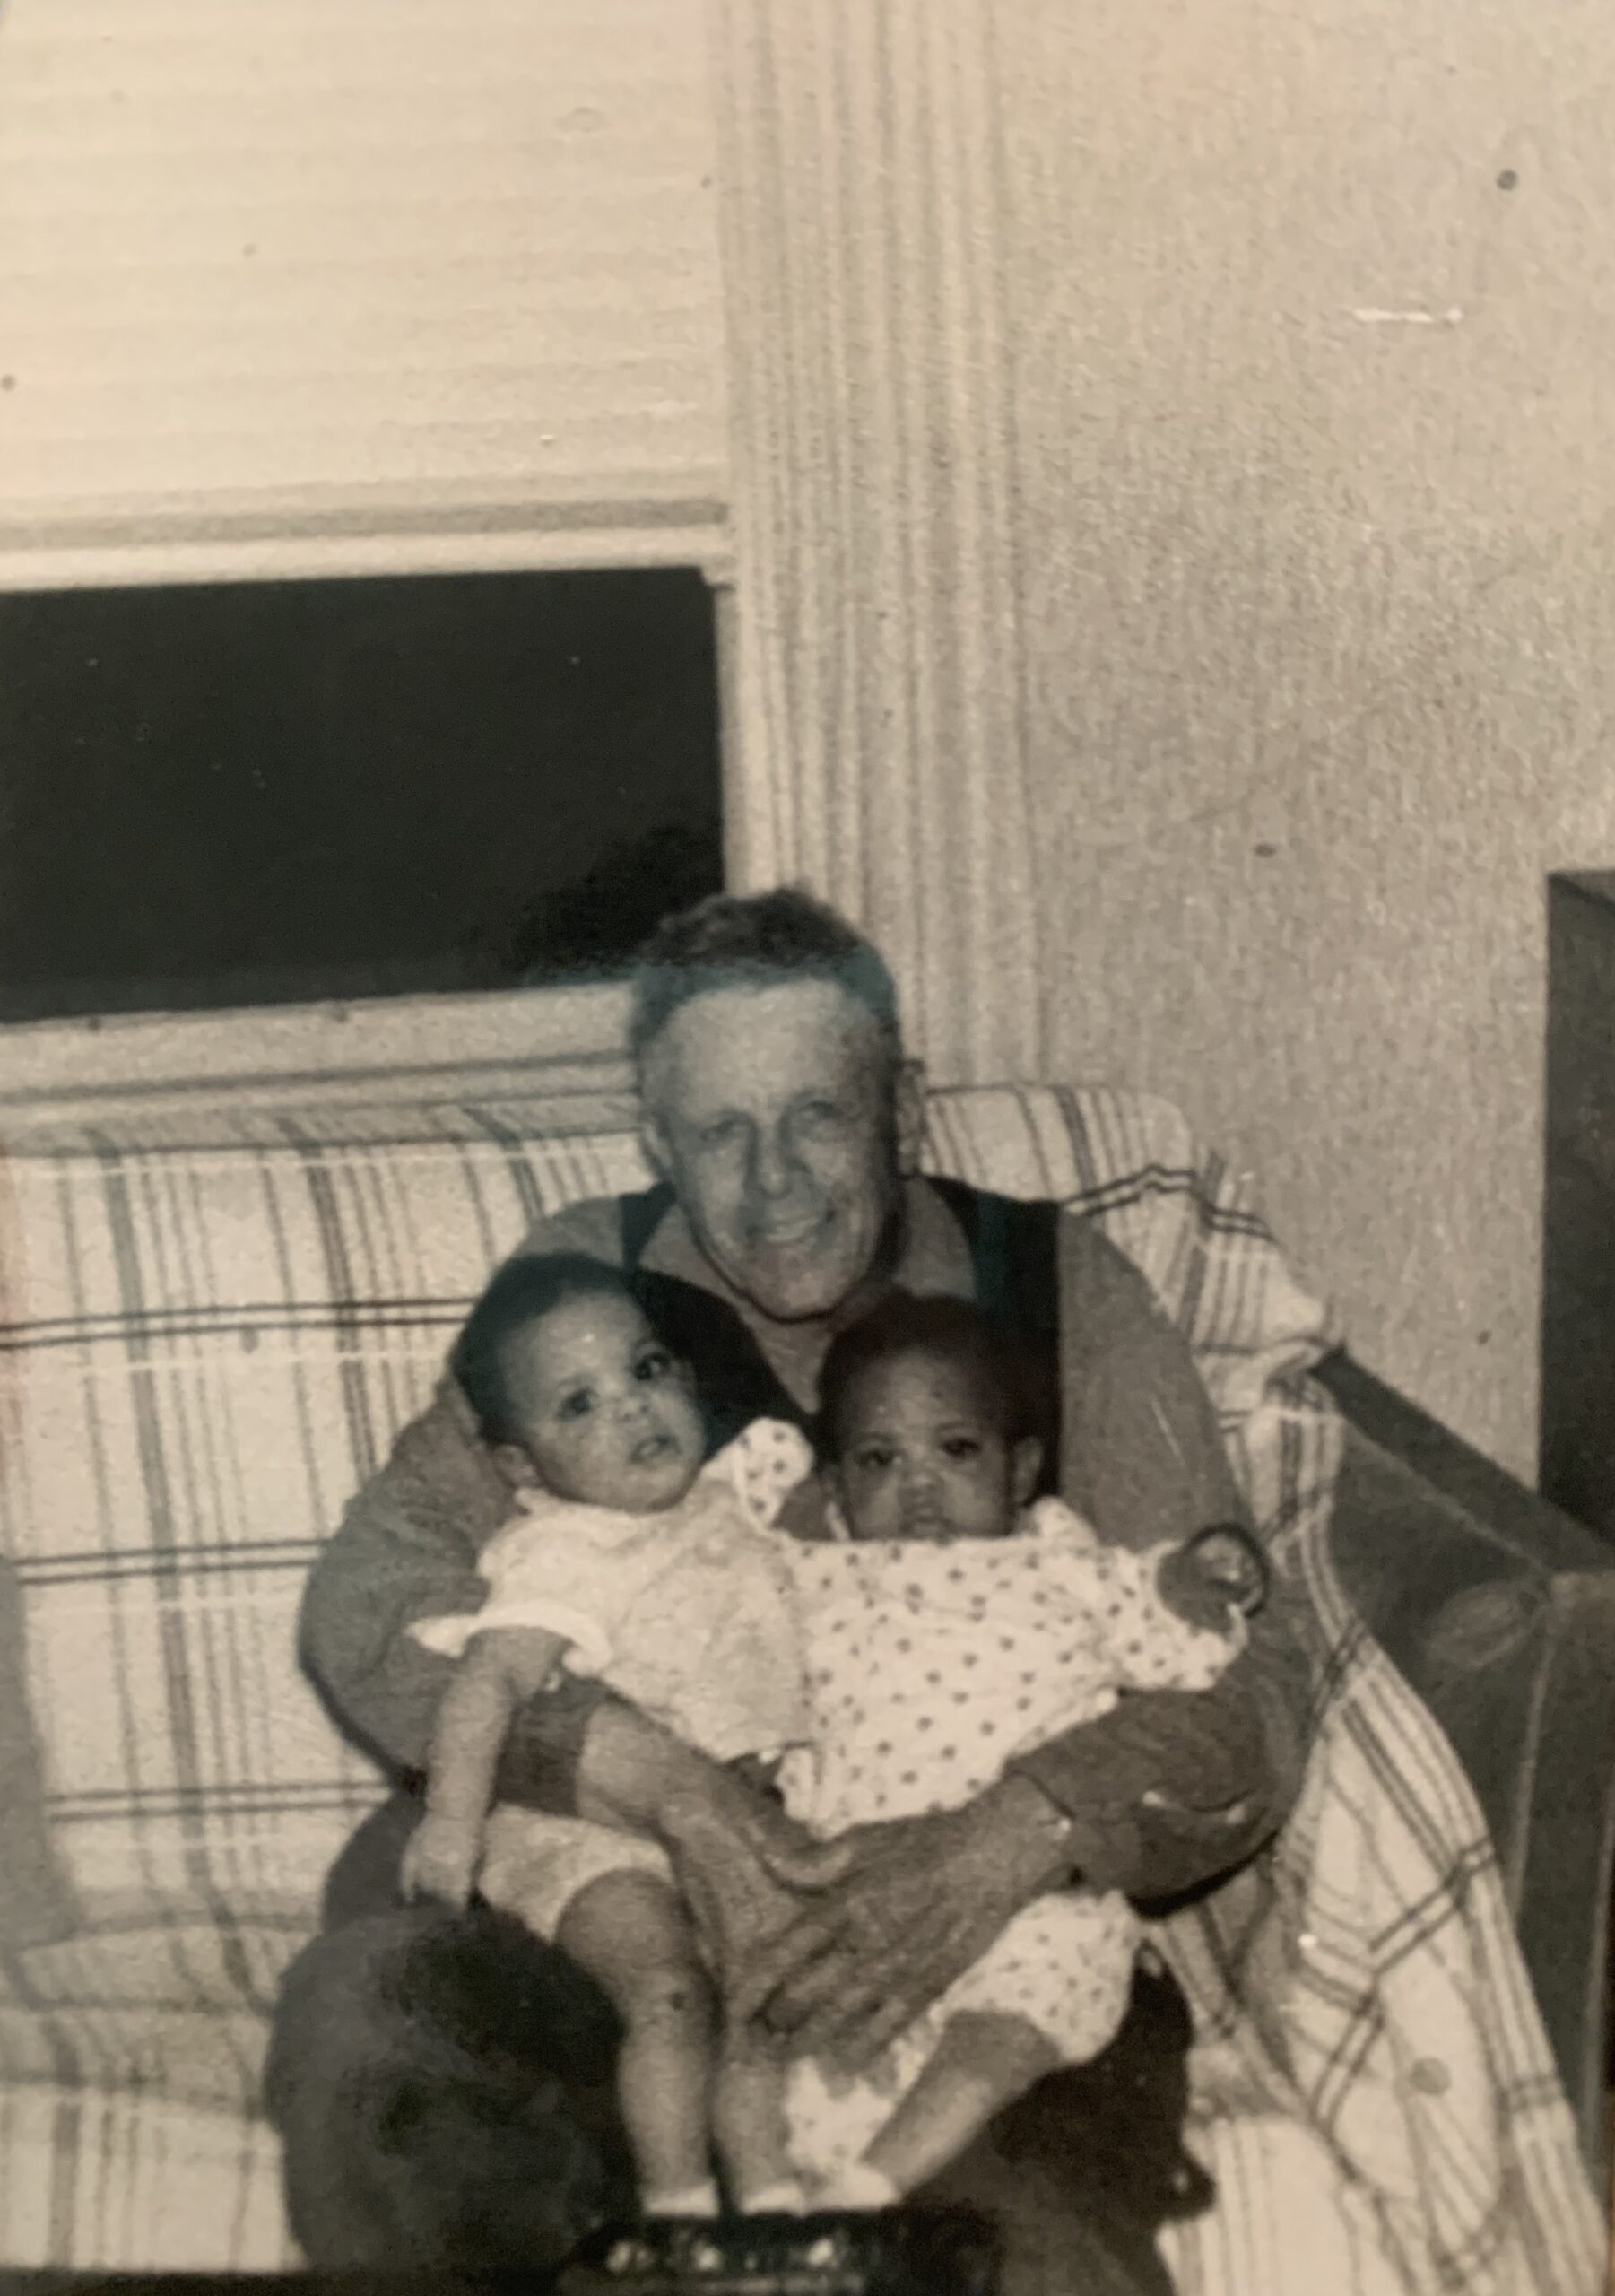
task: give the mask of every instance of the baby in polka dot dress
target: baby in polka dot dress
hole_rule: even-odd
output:
[[[959,1808],[991,1785],[1015,1756],[1107,1711],[1128,1689],[1209,1688],[1238,1648],[1243,1624],[1230,1605],[1225,1632],[1189,1625],[1161,1599],[1160,1573],[1179,1548],[1135,1553],[1107,1544],[1059,1500],[1027,1503],[1042,1468],[1012,1352],[975,1309],[961,1301],[895,1298],[834,1342],[822,1369],[819,1446],[826,1482],[847,1543],[793,1546],[791,1566],[810,1707],[806,1743],[785,1756],[779,1780],[788,1813],[826,1839],[860,1823]],[[1096,2057],[1122,2024],[1141,1935],[1136,1916],[1119,1894],[1073,1889],[1037,1899],[896,2045],[874,2074],[844,2082],[812,2061],[792,2067],[786,2100],[790,2152],[821,2202],[881,2206],[933,2176],[1005,2105],[1055,2066]]]

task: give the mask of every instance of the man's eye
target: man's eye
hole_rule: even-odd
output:
[[[672,1371],[673,1359],[666,1350],[658,1347],[646,1350],[637,1360],[635,1365],[635,1377],[642,1382],[654,1382],[665,1378]]]
[[[571,1391],[561,1401],[558,1408],[558,1416],[564,1419],[578,1419],[589,1413],[593,1407],[593,1396],[587,1389]]]
[[[802,1119],[812,1128],[823,1130],[838,1126],[842,1120],[842,1110],[838,1103],[829,1100],[817,1100],[808,1104],[801,1112]]]
[[[738,1136],[739,1119],[731,1116],[718,1118],[701,1127],[699,1134],[700,1144],[707,1148],[717,1148],[731,1143]]]

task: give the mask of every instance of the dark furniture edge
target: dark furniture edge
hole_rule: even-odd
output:
[[[1615,1569],[1615,1547],[1508,1474],[1368,1371],[1341,1349],[1328,1356],[1314,1373],[1348,1420],[1370,1439],[1412,1468],[1424,1481],[1473,1518],[1478,1528],[1517,1552],[1555,1571]]]

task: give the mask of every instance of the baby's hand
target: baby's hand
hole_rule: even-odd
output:
[[[1205,1527],[1169,1551],[1159,1567],[1158,1588],[1168,1607],[1188,1623],[1211,1631],[1227,1633],[1232,1617],[1255,1615],[1267,1601],[1270,1572],[1264,1555],[1249,1533],[1235,1523]]]
[[[462,1909],[469,1903],[482,1852],[481,1829],[474,1824],[430,1813],[422,1818],[406,1848],[402,1866],[402,1889],[407,1902],[433,1898]]]

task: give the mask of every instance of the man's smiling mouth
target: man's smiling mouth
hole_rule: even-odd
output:
[[[790,1249],[798,1248],[814,1239],[827,1225],[829,1215],[828,1212],[819,1212],[807,1220],[761,1227],[758,1232],[764,1248],[775,1249]]]

